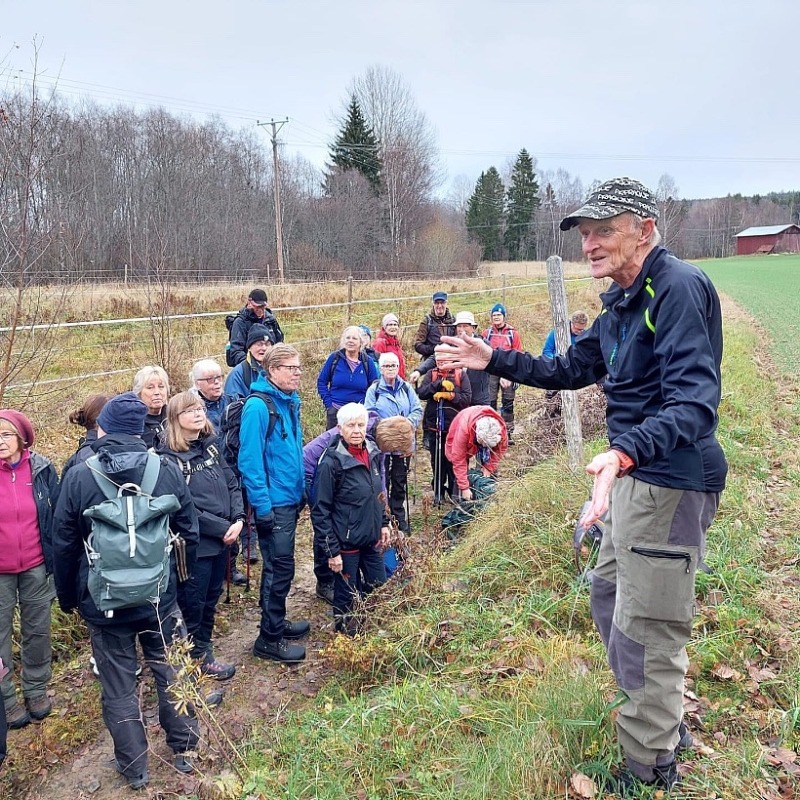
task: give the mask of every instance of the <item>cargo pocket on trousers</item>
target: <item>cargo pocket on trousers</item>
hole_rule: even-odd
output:
[[[686,623],[691,622],[695,614],[694,581],[696,566],[696,548],[680,546],[661,545],[654,547],[632,545],[629,549],[632,555],[631,568],[632,583],[635,587],[630,596],[631,612],[636,617],[661,621]]]

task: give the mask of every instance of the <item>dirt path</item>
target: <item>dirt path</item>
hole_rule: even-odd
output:
[[[237,664],[236,677],[224,684],[225,702],[213,713],[235,745],[246,740],[253,725],[277,724],[285,709],[298,707],[316,695],[331,673],[320,651],[334,634],[330,607],[316,597],[310,543],[310,525],[305,512],[298,533],[297,574],[288,602],[290,618],[311,620],[313,632],[305,642],[308,657],[301,664],[290,667],[253,658],[251,648],[257,634],[260,612],[258,606],[258,567],[249,593],[233,586],[231,604],[220,603],[216,654],[223,660]],[[97,711],[73,708],[68,697],[75,684],[94,680],[88,667],[88,649],[78,657],[80,666],[63,670],[54,681],[54,716],[69,717],[94,714],[97,736],[76,750],[55,750],[42,746],[41,728],[33,725],[9,735],[9,768],[0,780],[0,798],[11,800],[118,800],[120,793],[129,794],[125,782],[112,768],[113,749],[110,737]],[[197,764],[198,774],[184,777],[174,769],[158,722],[155,694],[147,674],[141,680],[144,712],[151,749],[149,761],[150,785],[133,796],[140,798],[179,798],[197,794],[202,775],[214,777],[227,767],[205,728]],[[560,419],[546,416],[541,392],[526,389],[520,392],[516,446],[510,449],[501,469],[503,480],[511,480],[531,465],[549,456],[564,439]],[[588,438],[603,432],[604,398],[592,387],[582,405],[584,436]],[[419,489],[430,479],[426,452],[420,451],[417,461]],[[417,515],[424,504],[416,503]]]

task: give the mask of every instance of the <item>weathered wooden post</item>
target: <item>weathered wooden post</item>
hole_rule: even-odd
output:
[[[502,299],[501,301],[503,306],[507,308],[506,299],[506,274],[505,272],[501,274],[502,280],[502,291],[501,295]]]
[[[353,291],[353,278],[351,274],[347,279],[348,300],[347,311],[347,323],[350,324],[352,315]]]
[[[570,345],[570,333],[565,284],[564,284],[562,259],[556,255],[548,258],[546,263],[549,295],[558,354],[564,354]],[[583,463],[583,447],[581,425],[576,391],[561,391],[562,407],[562,417],[565,428],[569,466],[573,469],[578,469]]]

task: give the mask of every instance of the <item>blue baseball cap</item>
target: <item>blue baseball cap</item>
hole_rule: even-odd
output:
[[[441,301],[446,302],[448,297],[447,293],[443,291],[435,291],[432,297],[433,302]]]

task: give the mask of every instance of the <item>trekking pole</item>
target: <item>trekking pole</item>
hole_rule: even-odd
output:
[[[444,419],[443,406],[443,400],[438,400],[437,415],[437,419],[435,443],[434,470],[434,502],[437,507],[440,507],[442,503],[442,456],[441,449]]]
[[[231,601],[231,549],[230,545],[225,546],[227,550],[226,565],[226,592],[225,603],[230,605]]]
[[[252,515],[252,508],[248,503],[246,523],[248,536],[248,541],[245,554],[246,572],[246,577],[245,592],[250,592],[251,586],[250,580],[251,576],[250,553],[250,549],[252,545],[253,530]]]

